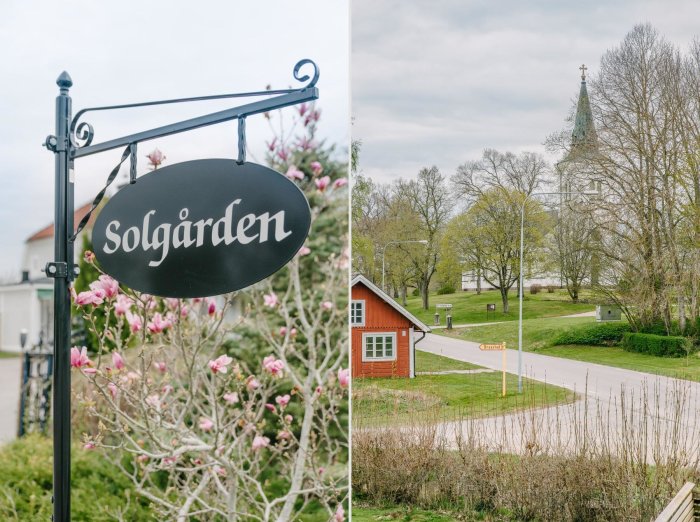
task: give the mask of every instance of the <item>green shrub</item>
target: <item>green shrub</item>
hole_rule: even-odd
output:
[[[442,295],[453,294],[457,291],[454,285],[447,283],[440,287],[437,291],[437,295]]]
[[[415,297],[419,296],[420,294],[420,292],[418,288],[414,288],[411,293],[412,296]]]
[[[623,334],[631,331],[630,324],[620,322],[618,323],[597,323],[573,328],[560,333],[552,341],[552,345],[566,345],[570,344],[587,345],[613,345],[617,344],[622,340]]]
[[[691,342],[688,338],[679,336],[665,336],[643,333],[635,333],[627,332],[623,334],[622,343],[622,347],[627,351],[635,352],[664,357],[682,357],[687,355],[694,348]]]
[[[542,286],[538,284],[534,284],[530,285],[530,293],[534,295],[534,294],[538,294],[541,291],[542,287]]]
[[[547,289],[547,293],[554,293],[555,289],[556,288],[552,285],[548,285],[546,288]]]
[[[0,521],[50,521],[52,510],[51,498],[53,480],[52,475],[53,455],[51,439],[36,435],[31,435],[3,446],[0,453]],[[148,507],[148,502],[135,494],[131,482],[112,461],[112,457],[98,451],[86,451],[75,445],[72,454],[72,521],[97,522],[119,520],[118,513],[123,514],[121,519],[147,522],[157,520]]]

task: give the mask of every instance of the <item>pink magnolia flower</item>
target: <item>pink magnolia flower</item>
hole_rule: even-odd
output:
[[[260,386],[260,382],[253,376],[250,376],[247,380],[246,385],[249,391],[252,391],[256,389]]]
[[[347,178],[343,178],[338,178],[333,184],[334,188],[340,188],[346,185],[347,185],[348,181]]]
[[[320,118],[320,111],[318,110],[313,110],[305,117],[304,121],[304,125],[307,126],[312,123],[317,122]]]
[[[88,367],[82,369],[83,373],[87,375],[94,375],[96,374],[98,370],[94,368]]]
[[[276,137],[270,142],[266,142],[269,151],[272,152],[274,151],[277,145],[276,143],[277,139]]]
[[[273,413],[276,413],[276,408],[273,404],[269,403],[267,403],[266,405],[265,403],[265,408],[269,411]]]
[[[83,445],[83,449],[86,450],[92,450],[96,448],[96,444],[90,440]]]
[[[297,108],[299,115],[303,117],[306,113],[310,107],[305,103],[300,104]]]
[[[208,313],[210,316],[215,314],[216,310],[216,303],[214,300],[210,300],[208,306]]]
[[[321,178],[316,180],[315,179],[315,184],[318,190],[321,192],[325,191],[325,189],[329,186],[331,181],[329,176],[325,176]]]
[[[146,156],[149,160],[149,164],[152,168],[154,170],[158,168],[167,157],[157,148],[150,153]]]
[[[86,250],[84,254],[84,259],[88,264],[92,264],[93,263],[95,259],[95,255],[92,251],[88,250]]]
[[[170,456],[162,459],[162,463],[167,466],[170,465],[174,464],[177,460],[177,457],[175,456]]]
[[[322,386],[317,386],[315,390],[315,393],[320,396],[323,392],[323,390]]]
[[[107,386],[111,396],[112,396],[112,399],[116,399],[119,390],[116,384],[110,382]]]
[[[286,162],[289,157],[289,152],[282,144],[277,152],[277,156],[284,162]]]
[[[210,431],[214,426],[214,425],[213,421],[207,418],[201,418],[199,422],[199,428],[203,430],[204,431]]]
[[[297,179],[299,180],[303,180],[305,176],[303,172],[296,167],[295,165],[291,165],[285,174],[285,176],[291,180]]]
[[[293,421],[293,416],[289,414],[285,415],[284,419],[287,424],[291,424]]]
[[[350,379],[350,370],[348,369],[344,369],[340,368],[338,372],[338,380],[341,387],[346,387],[349,385]]]
[[[273,291],[272,293],[264,295],[264,302],[265,306],[272,308],[276,307],[279,303],[279,301],[277,296]]]
[[[87,354],[87,349],[84,345],[81,350],[77,347],[72,347],[70,354],[70,361],[71,367],[79,368],[91,365],[92,363]]]
[[[345,518],[345,513],[342,504],[339,504],[335,513],[333,517],[333,522],[344,522]]]
[[[291,438],[291,434],[290,432],[286,430],[283,430],[279,432],[277,436],[278,439],[287,440]]]
[[[270,441],[271,440],[267,437],[256,435],[254,438],[252,445],[252,449],[255,451],[258,451],[268,446]]]
[[[187,317],[189,313],[189,307],[185,305],[182,305],[180,311],[180,316],[183,318]]]
[[[74,297],[75,302],[77,306],[94,305],[101,305],[104,301],[104,291],[97,292],[90,290],[81,292]]]
[[[302,137],[297,140],[297,145],[300,151],[307,151],[313,149],[316,145],[316,143],[312,140],[305,136]]]
[[[165,302],[167,306],[170,310],[177,310],[180,301],[176,298],[165,298]]]
[[[314,175],[315,176],[320,175],[323,171],[323,167],[320,162],[316,161],[312,161],[310,165],[312,171]]]
[[[281,359],[277,359],[272,355],[263,358],[263,365],[264,369],[272,375],[281,375],[284,368],[284,363]]]
[[[226,355],[222,355],[214,360],[210,360],[208,364],[209,367],[214,374],[219,373],[227,373],[228,369],[227,366],[232,363],[233,359]]]
[[[151,394],[153,395],[149,395],[145,400],[145,403],[150,406],[156,409],[160,409],[161,405],[161,399],[159,395],[157,394]]]
[[[144,463],[148,461],[149,459],[150,458],[146,455],[140,455],[135,459],[140,463]]]
[[[225,394],[224,393],[223,399],[229,404],[235,404],[239,402],[238,392],[230,392]]]
[[[165,321],[167,324],[166,328],[172,326],[176,323],[178,318],[177,315],[172,312],[168,311],[165,317]]]
[[[213,467],[214,472],[221,476],[225,477],[227,474],[225,468],[217,465]]]
[[[203,300],[203,298],[199,297],[195,297],[197,298],[192,298],[192,303],[195,304],[201,303]]]
[[[325,472],[325,468],[323,467],[319,467],[318,470],[319,475],[321,475]]]
[[[142,329],[142,320],[140,316],[134,314],[127,310],[125,313],[125,316],[132,332],[132,333],[136,333]]]
[[[113,365],[116,370],[120,370],[124,368],[125,366],[124,361],[121,355],[117,352],[113,352],[112,355],[112,359]]]
[[[155,369],[161,373],[165,373],[167,371],[167,367],[165,362],[161,362],[155,361],[154,364]]]
[[[278,396],[275,398],[275,402],[279,405],[280,409],[284,409],[288,404],[290,402],[290,398],[291,398],[289,394],[286,394],[282,396]]]
[[[102,291],[104,292],[104,297],[108,298],[112,298],[118,295],[119,288],[119,284],[116,280],[111,277],[107,275],[100,275],[97,281],[90,284],[90,288],[95,293]]]
[[[310,248],[306,246],[302,246],[298,252],[299,256],[305,256],[310,254],[311,250]]]
[[[280,327],[279,334],[281,336],[285,336],[287,332],[287,328],[285,326],[281,326],[283,327]]]
[[[294,338],[297,334],[297,330],[296,328],[292,328],[290,331],[290,336]]]
[[[156,312],[153,317],[153,320],[147,323],[147,327],[150,333],[159,333],[171,326],[167,320],[163,318],[159,312]]]
[[[124,315],[130,311],[133,301],[127,296],[123,294],[118,294],[114,307],[115,313],[118,316]]]
[[[324,301],[321,305],[321,307],[325,310],[332,310],[333,308],[333,303],[330,301]]]

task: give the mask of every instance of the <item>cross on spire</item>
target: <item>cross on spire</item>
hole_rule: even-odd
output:
[[[585,81],[586,76],[586,72],[587,68],[583,63],[579,68],[580,71],[581,69],[581,77],[582,81]]]

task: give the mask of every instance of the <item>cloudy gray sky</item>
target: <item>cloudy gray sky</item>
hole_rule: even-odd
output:
[[[274,88],[296,87],[292,72],[294,64],[302,58],[312,58],[320,67],[318,107],[322,108],[320,135],[346,152],[349,138],[349,8],[347,0],[268,0],[264,2],[211,0],[183,1],[166,0],[98,2],[85,0],[41,1],[4,0],[0,28],[0,66],[2,73],[0,92],[0,175],[3,184],[0,190],[0,279],[19,274],[23,244],[26,237],[53,221],[53,155],[40,146],[48,134],[54,133],[54,100],[57,94],[56,78],[64,68],[73,78],[73,110],[91,106],[264,89],[269,82]],[[237,140],[235,121],[143,144],[139,148],[139,174],[147,171],[145,155],[157,145],[167,156],[169,163],[205,157],[235,157]],[[88,117],[95,129],[95,142],[233,106],[236,100],[174,107],[170,106]],[[89,201],[98,192],[122,151],[114,151],[76,161],[76,206]],[[247,119],[249,158],[263,160],[265,142],[273,135],[261,115]],[[294,109],[285,109],[288,118]]]
[[[352,54],[351,65],[353,136],[362,140],[360,167],[363,173],[384,182],[400,177],[414,177],[423,166],[436,165],[449,177],[463,161],[479,158],[483,149],[545,152],[542,144],[548,135],[562,128],[578,93],[580,78],[579,66],[584,62],[594,75],[603,52],[619,43],[635,24],[649,22],[671,41],[685,48],[695,35],[699,35],[700,3],[696,0],[521,1],[432,0],[428,1],[352,0]]]

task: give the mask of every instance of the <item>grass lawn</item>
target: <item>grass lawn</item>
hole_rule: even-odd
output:
[[[0,351],[0,359],[13,358],[17,358],[21,356],[23,355],[21,353],[13,352],[8,352]]]
[[[677,358],[660,357],[632,352],[628,352],[619,347],[571,345],[559,346],[550,346],[551,339],[563,329],[595,322],[591,316],[582,318],[555,318],[523,320],[523,350],[546,355],[606,365],[654,374],[696,381],[700,382],[700,357],[698,353],[689,357]],[[512,322],[452,330],[451,332],[444,330],[434,331],[438,334],[476,342],[506,342],[509,348],[518,349],[518,322]]]
[[[660,357],[632,352],[628,352],[619,347],[609,347],[570,345],[544,347],[535,351],[540,354],[572,359],[617,367],[655,374],[700,382],[700,357],[697,353],[687,357],[678,358]]]
[[[561,331],[571,327],[595,323],[595,317],[584,317],[580,318],[551,318],[523,320],[523,351],[534,351],[549,345],[552,338]],[[518,349],[518,321],[504,323],[456,329],[450,331],[442,329],[433,331],[437,334],[482,343],[506,342],[507,348]]]
[[[575,396],[573,392],[554,386],[524,379],[524,395],[517,394],[517,375],[507,374],[507,397],[501,397],[502,373],[493,371],[488,373],[432,375],[420,375],[413,379],[401,378],[375,378],[353,379],[352,413],[354,423],[361,426],[376,426],[398,424],[409,424],[414,421],[423,422],[434,422],[454,420],[467,417],[479,417],[504,414],[523,408],[548,406],[573,400]]]
[[[429,326],[434,324],[435,305],[438,303],[453,304],[452,312],[453,324],[460,324],[479,323],[518,320],[518,298],[514,288],[509,295],[509,314],[503,314],[500,293],[492,290],[484,291],[478,296],[475,291],[461,292],[445,295],[430,294],[430,309],[426,311],[422,309],[421,297],[408,297],[407,302],[407,309],[413,314]],[[591,311],[595,308],[595,304],[589,303],[572,303],[566,291],[557,289],[551,294],[544,291],[534,295],[526,292],[523,302],[523,318],[527,319],[575,314]],[[486,314],[486,307],[488,303],[496,303],[496,313],[490,313],[487,321]],[[445,317],[444,311],[440,310],[442,324],[444,325]]]
[[[445,357],[416,349],[416,371],[421,372],[434,372],[452,370],[468,370],[481,368],[479,366],[466,362],[459,361],[446,357]]]

